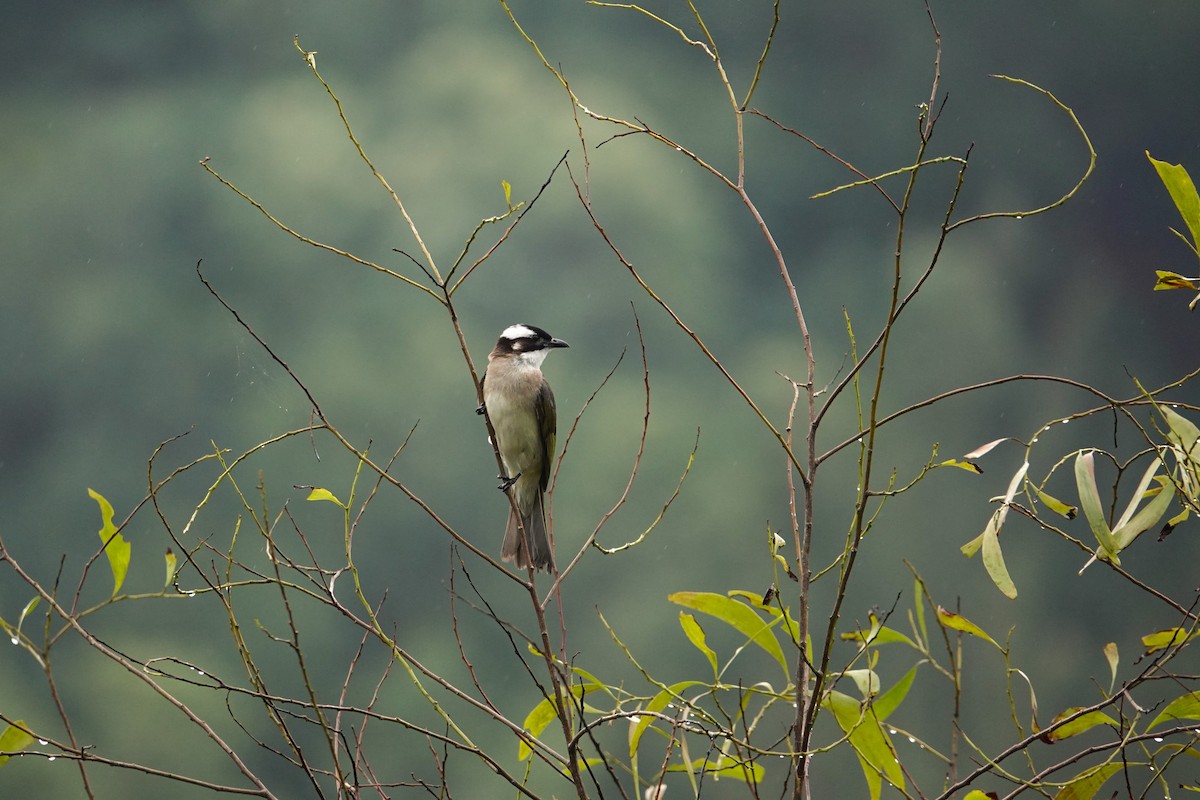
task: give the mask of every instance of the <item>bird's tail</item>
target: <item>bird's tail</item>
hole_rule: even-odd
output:
[[[528,516],[523,519],[525,534],[523,539],[516,511],[511,506],[501,551],[503,561],[514,561],[516,566],[521,569],[533,568],[551,570],[553,558],[547,532],[542,500],[540,493]]]

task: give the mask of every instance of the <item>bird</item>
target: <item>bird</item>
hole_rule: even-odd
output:
[[[556,406],[553,392],[540,367],[552,349],[569,347],[567,342],[554,337],[539,327],[523,323],[511,325],[503,330],[488,358],[488,364],[483,379],[483,403],[478,413],[486,413],[494,432],[504,471],[499,488],[512,497],[501,552],[502,561],[513,561],[518,569],[552,570],[553,558],[547,533],[543,501],[548,484],[556,437]]]

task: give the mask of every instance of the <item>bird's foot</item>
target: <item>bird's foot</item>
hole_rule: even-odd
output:
[[[499,475],[500,482],[498,489],[503,492],[507,492],[519,479],[522,473],[518,473],[516,476],[510,477],[506,477],[503,475]]]
[[[485,412],[485,403],[480,403],[475,410],[476,415],[483,415]]]

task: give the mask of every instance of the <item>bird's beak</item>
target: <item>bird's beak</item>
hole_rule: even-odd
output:
[[[553,338],[547,343],[546,347],[557,348],[565,348],[569,347],[569,343],[557,338]]]

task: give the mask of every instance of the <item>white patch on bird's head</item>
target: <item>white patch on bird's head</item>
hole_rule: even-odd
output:
[[[538,333],[525,324],[514,324],[505,329],[501,334],[501,338],[507,339],[511,341],[524,338],[537,338]]]

